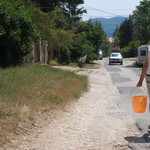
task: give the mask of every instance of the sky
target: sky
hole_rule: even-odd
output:
[[[87,13],[82,15],[83,22],[84,21],[94,18],[110,18],[120,16],[124,17],[128,17],[131,13],[132,16],[132,11],[136,9],[137,8],[135,7],[140,5],[140,1],[143,1],[141,0],[84,0],[84,4],[83,4],[79,6],[85,7],[83,8],[87,10]]]

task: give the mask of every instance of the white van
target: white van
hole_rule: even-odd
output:
[[[139,47],[138,47],[137,51],[137,55],[136,64],[139,66],[143,66],[143,65],[145,61],[146,52],[147,48],[148,45],[143,45]]]

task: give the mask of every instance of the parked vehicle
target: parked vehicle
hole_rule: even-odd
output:
[[[143,66],[143,65],[145,61],[146,52],[147,48],[148,45],[143,45],[139,47],[138,47],[137,51],[137,55],[136,62],[137,66]]]
[[[122,66],[123,62],[123,59],[121,53],[111,53],[109,59],[109,65],[111,65],[113,63],[120,63]]]
[[[102,60],[103,58],[103,53],[100,49],[98,59]]]

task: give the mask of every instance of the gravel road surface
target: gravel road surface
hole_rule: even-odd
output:
[[[129,150],[128,143],[129,145],[128,137],[139,137],[142,135],[138,128],[134,119],[128,115],[128,110],[124,106],[121,100],[121,96],[118,90],[112,82],[111,77],[109,73],[104,66],[104,60],[98,60],[99,66],[97,69],[84,69],[76,73],[81,74],[85,74],[89,76],[90,87],[89,91],[84,93],[81,98],[77,101],[70,102],[66,107],[61,110],[53,110],[50,114],[46,114],[45,117],[38,118],[36,126],[29,132],[27,134],[19,136],[8,145],[3,146],[0,150],[4,148],[10,150],[59,150]],[[77,68],[67,67],[62,68],[64,69],[68,69],[72,71],[78,70]]]

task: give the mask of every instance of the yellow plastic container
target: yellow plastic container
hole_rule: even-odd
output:
[[[137,95],[139,96],[132,96],[132,103],[133,111],[136,113],[144,113],[146,109],[147,103],[147,96],[141,96]]]

